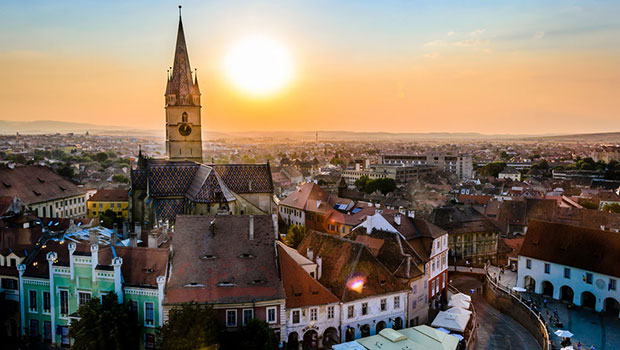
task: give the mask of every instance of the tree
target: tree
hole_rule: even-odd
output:
[[[491,162],[482,167],[478,169],[479,174],[483,175],[484,176],[490,176],[497,177],[502,170],[506,167],[506,163],[504,162]]]
[[[68,178],[72,178],[75,174],[74,170],[73,169],[69,163],[65,163],[62,167],[57,170],[58,174],[64,177]]]
[[[117,218],[116,212],[110,209],[107,209],[103,214],[101,217],[102,225],[103,226],[107,228],[113,228],[113,223],[115,222],[119,223],[119,220],[122,225],[122,220],[119,218]]]
[[[366,186],[365,192],[369,193],[369,194],[374,192],[378,190],[384,195],[395,190],[397,186],[395,180],[391,178],[380,178],[374,179],[369,181]]]
[[[618,203],[606,203],[608,204],[603,205],[602,210],[607,212],[620,213],[620,204]]]
[[[580,205],[587,209],[593,210],[597,210],[598,208],[598,204],[589,201],[579,202]]]
[[[235,349],[256,350],[274,350],[278,348],[279,342],[273,331],[265,321],[257,319],[252,319],[244,326],[240,330],[235,338],[238,340],[238,346],[234,347]]]
[[[72,320],[69,335],[71,337],[75,339],[71,349],[83,350],[134,349],[139,348],[140,336],[140,331],[135,313],[130,312],[129,303],[118,303],[117,295],[114,292],[103,296],[101,300],[94,298],[89,302],[81,306],[78,310],[78,319]]]
[[[112,181],[116,183],[128,183],[129,181],[127,177],[122,174],[116,174],[112,176]]]
[[[501,150],[500,157],[500,158],[506,160],[510,159],[510,156],[506,153],[508,152],[502,151]]]
[[[94,155],[94,159],[99,162],[105,162],[108,158],[108,154],[105,152],[100,152]]]
[[[304,238],[306,234],[307,230],[305,226],[294,224],[289,226],[285,239],[285,244],[292,248],[297,249],[297,248]]]
[[[360,191],[365,191],[366,186],[370,179],[369,178],[367,175],[362,175],[361,177],[354,182],[355,187]]]
[[[169,314],[169,319],[167,323],[163,325],[161,332],[162,342],[162,348],[166,350],[186,350],[204,348],[218,343],[218,329],[216,319],[212,309],[207,306],[203,306],[192,302],[184,305],[177,309],[172,309]]]

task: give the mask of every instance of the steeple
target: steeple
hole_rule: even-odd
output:
[[[172,105],[181,105],[188,106],[200,104],[194,95],[199,94],[198,85],[194,83],[192,77],[192,70],[190,64],[189,59],[180,10],[182,6],[179,6],[179,21],[176,45],[173,66],[171,75],[167,82],[166,95],[167,104]]]

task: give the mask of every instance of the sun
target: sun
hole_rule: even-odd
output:
[[[223,70],[229,82],[242,92],[255,97],[268,97],[280,91],[291,81],[294,72],[293,59],[288,50],[279,42],[267,36],[259,35],[253,35],[241,39],[230,48],[223,61]]]

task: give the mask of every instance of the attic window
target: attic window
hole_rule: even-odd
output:
[[[184,285],[184,287],[193,288],[200,287],[204,287],[204,285],[196,282],[194,282]]]
[[[41,194],[41,193],[35,190],[32,190],[32,191],[35,195],[40,196]]]
[[[201,257],[201,259],[206,260],[213,260],[217,258],[215,255],[205,254],[205,255]]]
[[[539,240],[535,240],[531,242],[533,244],[531,245],[537,246],[539,242],[537,241]]]
[[[239,256],[241,258],[255,258],[255,256],[251,254],[247,253],[244,253]]]
[[[221,281],[216,284],[216,286],[221,287],[232,287],[236,286],[236,284],[232,282],[228,281]]]
[[[386,284],[386,280],[380,280],[380,285],[383,286]]]
[[[256,279],[249,283],[250,284],[254,285],[266,283],[266,281],[261,279]]]
[[[150,268],[147,268],[143,269],[144,272],[148,274],[155,272],[153,271],[155,270]]]
[[[12,186],[12,185],[7,183],[3,181],[2,180],[2,184],[7,188],[11,188]]]
[[[62,186],[58,185],[58,188],[59,186],[60,190],[64,191],[67,189]]]
[[[37,180],[41,183],[45,183],[46,181],[41,178],[37,176]]]

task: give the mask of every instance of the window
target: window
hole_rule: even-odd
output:
[[[39,325],[38,320],[34,319],[30,319],[30,335],[33,337],[38,337],[39,335],[39,328],[38,330]]]
[[[327,318],[329,319],[333,319],[334,317],[334,306],[328,306],[327,309]]]
[[[362,315],[367,315],[368,313],[368,303],[362,303]]]
[[[229,327],[236,327],[237,325],[237,311],[235,310],[227,310],[226,313],[226,326]]]
[[[69,314],[68,295],[68,291],[66,290],[60,290],[60,312],[61,316],[66,316]]]
[[[139,318],[138,303],[137,301],[133,300],[129,302],[129,308],[130,314],[134,321],[137,323]]]
[[[531,259],[526,259],[526,267],[527,269],[531,269],[532,263]]]
[[[592,284],[593,276],[591,273],[586,273],[586,280],[585,278],[586,283],[591,284]]]
[[[293,324],[297,324],[300,323],[300,312],[299,310],[296,310],[292,311],[292,322]]]
[[[385,299],[381,299],[380,302],[380,310],[382,311],[386,311],[387,307],[387,300]]]
[[[17,290],[17,280],[8,278],[3,278],[1,282],[1,286],[3,290],[4,289]]]
[[[245,325],[251,320],[254,318],[253,313],[253,309],[244,309],[243,312],[243,317],[242,322],[243,320],[243,325]]]
[[[417,306],[417,301],[414,299],[412,302],[412,307],[414,310]]]
[[[349,318],[353,318],[354,316],[354,307],[355,306],[351,305],[349,307],[348,305],[347,312],[347,317]]]
[[[51,341],[51,322],[49,321],[44,321],[44,340],[49,341]]]
[[[43,291],[42,296],[43,294],[43,312],[46,313],[50,313],[50,292],[46,291]]]
[[[117,203],[117,208],[120,209],[121,209],[121,203]]]
[[[37,291],[35,290],[30,290],[29,293],[29,311],[32,312],[37,312]]]
[[[609,281],[609,288],[607,289],[615,291],[617,288],[617,280],[615,279],[610,278]]]
[[[544,273],[549,274],[550,272],[550,265],[549,263],[545,263],[544,266]]]
[[[311,308],[310,311],[310,321],[317,321],[318,319],[318,308]]]
[[[413,288],[413,294],[417,294],[417,285],[414,285]]]
[[[569,279],[570,279],[570,275],[571,273],[570,268],[564,268],[564,278]]]
[[[154,325],[154,304],[151,302],[145,302],[145,325],[150,326]]]
[[[79,292],[79,306],[84,305],[90,302],[91,298],[91,294],[87,292]]]
[[[394,309],[399,309],[400,307],[400,296],[395,296],[394,299]]]
[[[275,307],[271,307],[267,308],[267,322],[270,323],[275,323],[277,322],[277,318],[276,314],[277,308]]]

